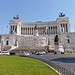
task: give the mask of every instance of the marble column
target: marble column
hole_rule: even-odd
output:
[[[63,32],[63,25],[61,23],[61,32]]]
[[[28,26],[27,28],[27,36],[28,34]]]
[[[40,32],[41,35],[41,28],[39,28]]]
[[[25,34],[25,27],[24,29],[24,36]]]
[[[51,26],[51,35],[53,32],[52,33],[53,29]]]
[[[55,25],[54,27],[54,35],[55,33]]]
[[[31,28],[31,36],[32,34],[32,26]]]
[[[25,35],[27,35],[27,28],[25,28]]]
[[[52,35],[53,33],[53,25],[52,27]]]
[[[23,36],[24,34],[24,27],[23,29]]]
[[[25,27],[24,29],[24,36],[25,34]]]
[[[30,35],[30,27],[28,27],[28,35]]]
[[[33,28],[33,36],[34,34],[34,26]]]
[[[65,24],[63,24],[63,30],[65,33]]]
[[[12,29],[13,31],[13,27],[12,25]]]
[[[55,27],[55,35],[56,33],[56,25]]]
[[[12,35],[12,25],[10,30],[11,32]]]
[[[12,32],[13,30],[13,25],[12,27]]]
[[[23,29],[21,27],[21,33],[23,36]]]
[[[52,27],[52,35],[53,33],[53,25]]]
[[[43,33],[43,26],[42,28],[42,35]]]
[[[42,35],[43,33],[43,26],[42,28]]]
[[[30,36],[31,34],[31,26],[30,28]]]
[[[23,34],[23,27],[22,29],[22,36]]]
[[[26,36],[27,34],[27,26],[26,28]]]
[[[54,35],[54,25],[53,27],[53,31],[52,31]]]
[[[29,26],[28,28],[28,36],[29,34]]]
[[[48,35],[49,33],[49,28],[48,30]]]
[[[53,28],[53,35],[55,31],[54,30],[54,25]]]
[[[66,32],[68,32],[67,25],[66,23]]]
[[[32,28],[32,36],[33,34],[33,26]]]
[[[23,36],[24,34],[24,27],[23,29]]]
[[[31,34],[29,35],[32,35],[32,27],[30,27],[30,30]]]
[[[39,36],[40,34],[40,26],[39,28]]]
[[[51,25],[50,27],[50,35],[51,33]]]
[[[30,28],[30,36],[31,34],[31,26]]]

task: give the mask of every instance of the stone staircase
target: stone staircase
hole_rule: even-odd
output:
[[[41,47],[37,46],[39,47],[35,46],[29,47],[20,46],[22,47],[17,47],[17,48],[10,50],[13,51],[45,51],[46,49],[46,47],[44,46],[39,46]]]

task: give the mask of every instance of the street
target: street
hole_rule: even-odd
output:
[[[75,54],[53,54],[39,55],[31,54],[30,57],[35,57],[37,59],[41,59],[46,61],[46,60],[54,63],[57,64],[57,65],[62,67],[70,71],[71,73],[72,71],[75,75]]]

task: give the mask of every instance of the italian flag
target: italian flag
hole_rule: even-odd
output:
[[[44,29],[43,33],[44,33],[49,30],[49,26],[48,26]]]
[[[12,34],[16,32],[17,31],[17,27],[16,26],[14,30],[12,30]]]
[[[13,29],[12,31],[12,35],[14,33]]]
[[[15,33],[17,30],[17,26],[14,31]]]

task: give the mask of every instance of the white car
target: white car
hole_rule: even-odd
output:
[[[21,56],[29,56],[30,55],[29,52],[27,52],[23,51],[20,55]]]
[[[2,53],[1,51],[2,55],[10,55],[10,52],[8,51],[2,51]]]
[[[39,51],[41,52],[36,52],[36,55],[43,55],[47,53],[44,51]]]

